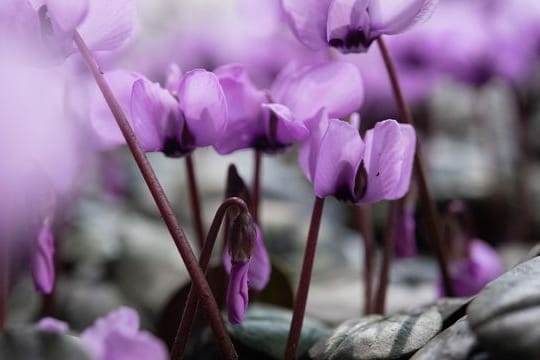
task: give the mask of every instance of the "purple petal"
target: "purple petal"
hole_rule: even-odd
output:
[[[248,281],[249,261],[247,262],[236,262],[232,263],[227,292],[227,298],[226,298],[229,321],[233,324],[240,324],[244,319],[248,304]]]
[[[185,117],[186,124],[190,132],[194,139],[194,145],[201,147],[216,144],[224,132],[227,125],[228,116],[228,112],[226,100],[223,90],[217,78],[213,73],[200,69],[196,69],[185,74],[180,85],[178,93],[180,109]]]
[[[110,148],[121,144],[125,144],[125,140],[113,116],[109,107],[100,91],[96,87],[91,99],[91,106],[90,119],[99,141],[102,146],[106,148]],[[143,76],[134,72],[118,70],[107,73],[104,75],[125,114],[129,117],[131,106],[131,100],[133,84]]]
[[[182,77],[182,71],[178,65],[176,64],[170,64],[167,69],[166,80],[166,89],[170,91],[169,92],[175,96],[179,96],[177,92],[179,88]]]
[[[143,150],[148,152],[162,150],[168,121],[177,121],[178,117],[177,103],[170,93],[166,90],[162,89],[159,84],[150,82],[142,77],[134,83],[130,102],[131,104],[131,125]]]
[[[383,34],[394,34],[402,32],[411,26],[427,19],[433,12],[438,4],[438,0],[405,0],[401,1],[389,0],[380,0],[376,1],[371,1],[369,7],[369,11],[371,18],[371,27],[373,32],[373,36],[377,36]]]
[[[89,4],[89,0],[46,0],[47,10],[48,8],[48,14],[51,18],[59,27],[62,31],[66,32],[74,30],[84,19],[87,16]]]
[[[366,33],[369,27],[369,15],[367,11],[369,0],[334,0],[330,6],[327,25],[327,36],[328,40],[335,38],[344,38],[348,30],[351,29],[360,30]]]
[[[340,118],[345,117],[358,110],[363,103],[364,93],[362,79],[358,68],[351,64],[343,62],[331,62],[323,64],[304,67],[292,71],[288,68],[286,77],[282,75],[272,88],[273,100],[288,107],[298,119],[305,120],[312,117],[322,108],[326,108],[330,117]]]
[[[273,113],[277,121],[275,133],[271,134],[275,131],[271,129],[270,120],[270,115],[269,112],[265,118],[265,128],[266,136],[276,142],[278,146],[287,146],[299,141],[305,140],[309,135],[309,131],[303,121],[301,121],[293,115],[289,108],[283,105],[274,103],[270,104],[262,104],[263,108],[268,110]],[[275,135],[275,139],[271,138]]]
[[[92,326],[84,331],[81,335],[81,340],[84,345],[97,359],[118,360],[131,359],[135,358],[139,359],[166,359],[166,351],[163,344],[159,340],[148,333],[139,331],[139,318],[137,312],[127,307],[123,307],[98,320]]]
[[[36,328],[43,331],[53,332],[60,333],[66,333],[69,331],[69,327],[67,323],[56,319],[47,317],[42,319],[36,324]]]
[[[224,92],[226,98],[229,118],[225,132],[218,143],[215,147],[220,154],[228,154],[235,150],[246,148],[253,146],[258,137],[262,135],[263,130],[261,121],[262,115],[261,104],[266,101],[266,96],[264,92],[256,88],[249,78],[247,73],[244,67],[240,65],[227,65],[219,68],[214,71]]]
[[[43,294],[50,294],[54,288],[55,280],[54,253],[55,255],[54,237],[51,225],[47,220],[42,226],[36,239],[32,259],[32,274],[36,290]]]
[[[469,245],[469,259],[454,262],[450,267],[450,275],[455,296],[471,296],[476,294],[488,283],[503,273],[503,267],[502,262],[498,254],[490,245],[483,241],[478,239],[473,239]],[[444,296],[445,294],[441,279],[439,279],[438,287],[439,295]]]
[[[256,226],[257,231],[257,235],[252,255],[249,264],[248,279],[249,287],[259,291],[265,288],[270,278],[271,272],[271,263],[266,249],[264,243],[259,226]]]
[[[409,186],[416,141],[414,129],[409,125],[403,125],[394,120],[386,120],[376,124],[374,129],[368,131],[365,136],[366,150],[364,160],[368,176],[367,185],[367,191],[361,202],[374,202],[384,200],[390,200],[402,197],[407,191]]]
[[[295,36],[305,45],[315,50],[326,47],[326,26],[328,15],[328,9],[332,0],[281,0],[281,4],[288,23]]]
[[[335,196],[341,199],[352,201],[356,200],[355,183],[357,173],[364,154],[364,144],[357,129],[353,128],[349,123],[335,119],[331,119],[326,132],[322,139],[317,160],[314,181],[313,180],[315,193],[318,197]]]
[[[90,0],[89,5],[88,13],[83,23],[77,28],[80,34],[90,48],[95,51],[106,50],[113,50],[119,48],[129,39],[133,32],[136,18],[136,9],[134,0]]]
[[[329,120],[325,109],[321,109],[317,114],[317,115],[305,121],[307,127],[310,132],[308,139],[303,143],[299,151],[299,161],[301,169],[309,181],[313,182],[318,159],[321,141],[328,128]]]
[[[395,253],[397,258],[405,258],[417,256],[417,247],[415,235],[416,225],[414,215],[414,210],[406,206],[403,206],[399,213],[395,245]]]

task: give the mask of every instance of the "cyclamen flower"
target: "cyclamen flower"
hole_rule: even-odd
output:
[[[81,341],[84,347],[88,350],[95,360],[121,360],[130,359],[153,360],[164,360],[168,358],[166,349],[163,343],[148,332],[140,331],[140,327],[138,314],[132,309],[126,307],[122,307],[104,317],[99,319],[89,328],[84,331],[81,335]],[[46,318],[37,323],[37,328],[46,331],[65,333],[69,330],[68,325],[55,319]]]
[[[328,46],[339,48],[343,53],[358,52],[365,52],[376,38],[384,34],[396,34],[404,31],[409,27],[429,16],[437,4],[437,0],[404,0],[400,1],[390,0],[281,0],[282,7],[290,27],[297,38],[305,45],[315,50]]]
[[[256,88],[249,78],[244,67],[240,65],[229,65],[218,68],[215,72],[224,90],[229,110],[229,123],[221,140],[215,147],[220,154],[227,154],[237,149],[254,148],[271,153],[285,148],[308,137],[309,133],[304,121],[315,114],[322,107],[326,107],[332,116],[345,116],[357,110],[362,103],[363,97],[362,79],[358,70],[352,65],[342,62],[329,62],[315,65],[302,66],[292,63],[280,73],[269,91],[264,91]]]
[[[470,241],[468,250],[469,254],[467,258],[456,261],[450,264],[450,275],[452,287],[455,296],[461,296],[463,297],[475,295],[488,283],[503,273],[503,266],[500,258],[496,251],[487,243],[479,239],[474,239]],[[439,278],[438,285],[438,292],[439,296],[446,296],[442,283],[442,279]]]
[[[216,77],[213,73],[200,69],[196,69],[182,75],[174,92],[162,88],[158,83],[153,83],[140,74],[126,71],[113,71],[105,75],[127,116],[141,146],[147,152],[162,151],[166,156],[177,157],[187,154],[196,148],[214,144],[223,132],[228,120],[228,110],[222,89]],[[91,120],[103,146],[108,147],[124,144],[125,140],[101,94],[96,92],[92,102]]]
[[[227,306],[229,321],[233,324],[239,324],[243,321],[248,304],[248,287],[259,291],[265,288],[269,280],[271,272],[271,267],[270,260],[263,241],[259,227],[255,224],[249,225],[253,229],[246,229],[247,224],[238,223],[238,218],[232,225],[230,240],[233,244],[227,244],[223,256],[223,261],[225,269],[229,275],[229,283],[227,293]],[[245,232],[243,238],[233,235],[239,231]],[[235,231],[235,226],[242,228]],[[251,234],[254,230],[255,234]]]
[[[300,150],[299,157],[301,168],[308,179],[313,183],[315,194],[321,198],[333,196],[341,200],[356,203],[371,203],[383,200],[391,200],[401,198],[407,191],[409,187],[416,142],[416,136],[413,126],[401,124],[394,120],[387,120],[377,123],[373,129],[367,131],[364,141],[360,136],[357,128],[346,122],[336,119],[329,119],[324,108],[315,116],[307,121],[311,134],[310,138],[305,142]]]
[[[70,1],[60,0],[3,0],[4,4],[0,5],[0,19],[8,19],[0,25],[0,29],[9,30],[0,33],[10,34],[8,38],[1,35],[2,40],[20,42],[30,49],[40,48],[43,54],[39,61],[58,62],[77,51],[72,39],[73,33],[77,29],[92,51],[114,50],[123,45],[133,32],[135,20],[135,5],[133,0],[74,0]]]

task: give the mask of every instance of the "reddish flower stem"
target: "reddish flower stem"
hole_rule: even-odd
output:
[[[237,359],[237,355],[221,317],[219,309],[203,272],[199,265],[182,228],[179,226],[169,202],[144,152],[141,148],[123,110],[119,104],[91,52],[79,33],[75,30],[73,38],[83,58],[93,75],[96,82],[113,114],[131,152],[151,193],[165,223],[183,260],[189,274],[199,293],[211,326],[224,357],[228,359]]]
[[[436,255],[445,290],[447,295],[451,297],[454,293],[452,289],[448,268],[448,260],[446,256],[446,248],[443,235],[439,213],[428,186],[425,171],[421,149],[418,141],[416,147],[414,166],[414,170],[417,180],[423,209],[428,227],[429,234],[428,238],[431,243]],[[402,121],[415,127],[415,123],[409,108],[404,98],[400,85],[396,70],[390,54],[382,37],[378,37],[377,42],[389,76]]]
[[[173,345],[171,355],[171,360],[177,360],[182,359],[185,351],[191,330],[199,305],[199,298],[197,290],[192,286],[189,292],[184,309],[182,317]],[[239,198],[233,197],[225,200],[218,209],[212,223],[202,250],[199,262],[200,267],[206,272],[210,261],[219,230],[227,212],[231,207],[238,207],[238,211],[249,212],[248,208],[244,201]]]
[[[380,268],[379,283],[373,306],[373,312],[379,314],[384,314],[385,310],[386,294],[389,280],[390,266],[394,251],[395,241],[397,226],[398,215],[400,208],[400,202],[403,200],[397,200],[395,201],[391,201],[388,205],[388,217],[386,221],[386,225],[383,250],[383,256],[382,263]]]
[[[305,311],[311,278],[317,243],[322,214],[324,205],[324,199],[317,197],[314,204],[303,262],[299,283],[296,296],[295,306],[293,312],[291,324],[284,356],[284,360],[292,360],[296,358],[298,345],[300,337]]]
[[[253,216],[255,222],[260,225],[259,220],[259,210],[261,194],[261,182],[262,160],[262,152],[259,150],[255,150],[254,155],[254,166],[253,189],[253,196],[252,207],[251,212]]]
[[[189,189],[190,194],[191,206],[193,221],[197,238],[199,244],[199,248],[202,249],[204,242],[204,236],[205,232],[202,217],[202,212],[201,208],[200,195],[197,183],[196,176],[192,154],[188,154],[185,158],[186,169]]]
[[[374,237],[372,225],[371,210],[369,205],[359,205],[355,207],[358,229],[363,238],[364,242],[364,295],[365,299],[364,308],[364,314],[370,314],[373,312],[372,296],[373,288],[373,241]]]

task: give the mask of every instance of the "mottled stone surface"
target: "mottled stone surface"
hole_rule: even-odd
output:
[[[511,359],[517,358],[536,359],[540,357],[540,256],[517,266],[489,284],[480,293],[468,308],[467,313],[472,330],[477,335],[480,345],[499,357]]]
[[[466,317],[463,317],[453,325],[439,334],[431,340],[410,359],[413,360],[430,360],[434,359],[443,360],[462,360],[469,359],[472,354],[476,342],[476,338],[469,328]]]
[[[419,349],[424,345],[441,330],[443,319],[436,307],[432,307],[425,311],[408,314],[399,314],[388,316],[373,315],[364,318],[347,321],[338,327],[328,338],[320,340],[309,352],[310,356],[317,360],[329,359],[353,360],[398,359]]]

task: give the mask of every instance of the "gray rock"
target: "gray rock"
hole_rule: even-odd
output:
[[[90,357],[80,344],[78,338],[68,335],[50,332],[42,331],[30,328],[23,328],[19,329],[12,329],[0,334],[0,359],[19,360],[71,360],[75,359],[80,360],[90,360]]]
[[[469,306],[467,312],[471,328],[476,335],[481,346],[498,357],[511,359],[520,358],[535,359],[540,358],[540,307],[540,256],[517,266],[486,286]]]
[[[411,360],[429,360],[433,359],[444,360],[462,360],[469,359],[473,349],[476,344],[476,339],[474,335],[471,331],[465,316],[453,325],[432,339],[411,358]]]
[[[441,314],[436,307],[432,307],[426,311],[408,314],[399,314],[388,316],[373,315],[364,318],[347,321],[338,327],[328,338],[320,340],[309,352],[310,356],[316,360],[331,359],[349,360],[399,359],[414,352],[423,346],[441,330],[443,321]]]
[[[239,343],[253,351],[257,352],[262,356],[277,360],[282,359],[285,350],[286,342],[288,337],[292,315],[290,310],[270,306],[254,305],[250,307],[242,324],[234,326],[228,325],[229,332],[235,343]],[[303,324],[301,337],[299,342],[297,354],[302,355],[316,342],[322,337],[326,336],[329,331],[324,325],[316,321],[305,318]]]

